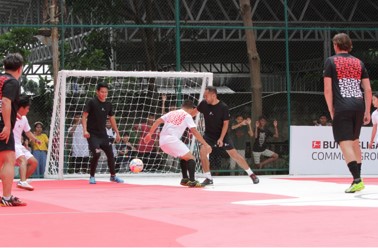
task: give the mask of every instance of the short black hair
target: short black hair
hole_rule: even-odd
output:
[[[194,101],[189,100],[185,100],[182,104],[182,108],[191,109],[195,108],[195,106],[193,102]]]
[[[124,132],[123,135],[124,136],[130,136],[128,132]]]
[[[212,93],[215,93],[217,96],[217,91],[216,87],[212,86],[208,86],[204,89],[207,90]]]
[[[372,95],[377,98],[378,98],[378,92],[376,92]]]
[[[105,82],[99,82],[96,87],[96,89],[97,91],[104,87],[108,89],[109,89],[109,87],[107,83]]]
[[[17,53],[11,53],[6,56],[3,61],[3,65],[5,70],[16,71],[21,67],[23,66],[24,62],[24,60],[21,54]]]
[[[24,108],[29,106],[31,105],[31,101],[29,96],[25,95],[21,95],[19,99],[18,106],[19,108],[24,107]]]

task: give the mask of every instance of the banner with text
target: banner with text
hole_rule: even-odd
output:
[[[334,140],[332,131],[332,127],[304,126],[291,126],[290,131],[291,136],[290,143],[290,166],[289,173],[293,175],[351,175],[345,162],[338,144]],[[373,145],[372,149],[368,149],[371,135],[372,127],[363,127],[361,131],[360,140],[360,146],[362,150],[362,175],[378,175],[378,146]]]

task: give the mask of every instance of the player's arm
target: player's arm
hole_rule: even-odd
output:
[[[42,142],[41,141],[37,139],[35,135],[30,131],[26,131],[28,132],[25,132],[25,134],[29,139],[31,142],[34,142],[38,144],[39,146]]]
[[[362,81],[362,87],[364,90],[365,108],[364,120],[364,124],[366,125],[370,123],[370,113],[372,98],[372,91],[370,82],[369,78],[363,78]]]
[[[164,120],[162,118],[158,118],[153,124],[149,131],[149,132],[144,138],[144,142],[147,143],[151,140],[151,137],[152,135],[158,127],[159,126],[164,123]]]
[[[87,122],[88,112],[83,112],[82,119],[83,135],[85,138],[89,138],[90,136],[89,132],[87,130]]]
[[[4,97],[2,97],[2,108],[1,106],[2,113],[2,117],[4,124],[3,130],[1,131],[0,136],[0,140],[5,140],[7,144],[10,136],[10,132],[12,131],[11,126],[11,99]]]
[[[120,139],[120,134],[118,128],[115,117],[113,116],[115,115],[111,116],[110,116],[109,120],[111,124],[111,126],[116,135],[115,140],[118,143],[119,142],[121,138]]]
[[[191,133],[193,134],[198,141],[199,142],[206,147],[207,152],[208,154],[212,152],[212,149],[203,138],[201,134],[199,132],[195,127],[191,128],[190,129]]]
[[[223,146],[223,140],[228,130],[229,124],[229,120],[225,120],[224,122],[223,120],[223,124],[221,134],[217,142],[217,145],[221,147]]]
[[[330,77],[324,77],[324,94],[325,98],[328,108],[329,111],[331,116],[331,119],[333,119],[334,115],[333,96],[332,87],[332,78]]]

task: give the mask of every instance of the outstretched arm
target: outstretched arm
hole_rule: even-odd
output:
[[[155,121],[150,129],[149,133],[144,137],[144,142],[147,143],[151,140],[151,137],[153,133],[154,133],[158,126],[162,124],[163,122],[164,124],[164,120],[161,118],[160,118]]]

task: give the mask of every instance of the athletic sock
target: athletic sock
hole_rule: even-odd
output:
[[[348,167],[353,177],[355,183],[356,181],[356,184],[358,180],[360,181],[358,166],[356,161],[352,161],[348,163]]]
[[[246,171],[248,175],[249,176],[253,174],[253,172],[250,168],[244,171]]]
[[[212,178],[210,170],[209,172],[206,172],[204,173],[205,177],[211,180]]]
[[[4,195],[3,198],[4,199],[8,201],[11,199],[11,196],[5,197]]]
[[[183,178],[188,178],[188,170],[187,161],[186,161],[182,159],[180,161],[180,166]]]
[[[357,163],[359,174],[358,173],[359,177],[361,177],[361,171],[362,163]]]
[[[194,160],[192,159],[191,159],[187,161],[187,165],[189,173],[189,177],[190,181],[195,181],[195,166],[196,164]]]

